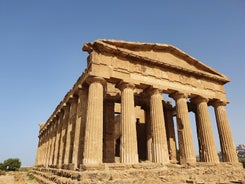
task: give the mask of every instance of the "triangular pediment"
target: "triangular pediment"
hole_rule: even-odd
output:
[[[229,82],[229,78],[212,68],[206,65],[194,58],[177,48],[173,46],[166,44],[157,44],[147,43],[133,42],[129,42],[114,40],[97,40],[96,42],[90,43],[84,45],[83,50],[90,52],[94,50],[98,51],[101,53],[105,53],[123,57],[140,59],[143,61],[148,62],[181,71],[182,72],[186,72],[204,77],[215,79],[224,83]]]

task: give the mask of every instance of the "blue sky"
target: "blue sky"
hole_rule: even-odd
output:
[[[10,157],[19,157],[22,161],[23,165],[28,166],[34,164],[38,138],[39,123],[47,120],[55,108],[85,69],[87,53],[81,51],[82,45],[86,42],[91,42],[97,39],[116,39],[130,41],[168,43],[177,47],[206,64],[227,75],[232,81],[226,85],[227,96],[231,102],[227,108],[234,139],[236,145],[245,143],[245,125],[243,116],[245,112],[245,88],[244,84],[245,70],[245,0],[211,0],[201,1],[189,0],[183,1],[172,0],[167,1],[157,0],[153,1],[139,0],[132,1],[128,0],[122,1],[108,0],[104,1],[60,0],[44,1],[26,0],[0,0],[0,122],[0,162]],[[215,132],[215,122],[212,117]],[[219,144],[217,139],[215,144]]]

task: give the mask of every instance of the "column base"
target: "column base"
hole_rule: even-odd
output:
[[[80,168],[79,166],[80,170],[86,171],[84,170],[104,170],[105,168],[105,164],[80,164]]]
[[[75,170],[75,165],[72,163],[68,163],[70,164],[64,164],[62,167],[62,169],[71,170]]]

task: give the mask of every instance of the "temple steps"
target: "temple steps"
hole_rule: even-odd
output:
[[[31,170],[32,175],[42,184],[85,184],[92,183],[96,184],[99,183],[118,184],[135,183],[133,184],[151,183],[158,184],[163,183],[167,184],[174,183],[197,183],[201,184],[220,183],[245,183],[245,171],[240,164],[236,164],[222,163],[218,164],[198,163],[195,165],[188,165],[184,166],[173,164],[164,165],[152,163],[142,163],[140,164],[127,165],[125,164],[105,164],[96,167],[92,166],[83,166],[80,171],[76,171],[60,169],[35,167]]]

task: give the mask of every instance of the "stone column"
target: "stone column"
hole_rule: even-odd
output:
[[[50,123],[47,127],[47,136],[46,141],[47,139],[46,144],[46,154],[45,163],[45,167],[48,167],[49,166],[49,162],[51,147],[51,143],[52,141],[51,136],[52,130],[51,125]]]
[[[221,148],[222,156],[222,160],[225,162],[231,162],[236,163],[238,162],[238,158],[236,152],[235,146],[233,140],[231,131],[227,115],[225,105],[226,107],[226,103],[220,101],[216,101],[213,105],[214,105],[214,108],[216,117],[216,121],[219,134]]]
[[[119,87],[121,91],[121,124],[120,122],[121,129],[120,150],[120,159],[121,163],[127,163],[131,164],[134,163],[138,163],[138,154],[137,143],[136,124],[134,100],[134,84],[122,83],[119,86]]]
[[[85,137],[84,148],[84,153],[83,164],[85,165],[94,164],[98,164],[102,163],[102,159],[103,131],[103,84],[105,84],[105,80],[101,78],[90,78],[88,82],[90,83],[89,87],[88,96],[88,106],[87,110],[86,127]]]
[[[66,169],[74,169],[74,166],[72,162],[73,146],[74,140],[75,124],[76,120],[77,104],[77,97],[72,96],[69,100],[70,106],[69,117],[67,130],[66,139],[65,155],[64,160],[64,166],[68,168]]]
[[[180,163],[183,164],[192,163],[196,163],[196,159],[195,155],[194,146],[192,135],[191,126],[189,117],[187,104],[186,99],[187,96],[182,93],[177,92],[169,96],[174,98],[176,102],[177,121],[178,133],[179,144],[180,154]]]
[[[199,150],[199,160],[200,162],[204,162],[204,158],[203,153],[202,143],[200,133],[200,129],[199,131],[200,127],[200,124],[196,108],[196,106],[194,110],[193,108],[193,113],[194,111],[195,115],[196,128],[197,138]]]
[[[41,142],[41,138],[40,133],[38,137],[39,137],[37,152],[36,155],[35,166],[40,165],[40,161],[41,151],[42,143]]]
[[[85,130],[86,117],[87,101],[88,94],[87,93],[87,89],[85,89],[79,88],[78,92],[77,92],[79,97],[78,99],[77,112],[76,125],[74,138],[73,151],[73,155],[72,162],[74,165],[76,170],[78,168],[82,162],[83,157],[82,154],[83,154]]]
[[[199,145],[200,143],[199,147],[201,147],[201,158],[202,158],[204,162],[218,163],[219,161],[216,146],[210,118],[207,104],[208,100],[205,98],[201,97],[197,97],[197,98],[191,100],[196,104],[196,113],[198,121],[197,126],[198,126],[197,130],[198,128]]]
[[[152,127],[151,122],[150,109],[149,105],[146,105],[144,108],[145,112],[146,126],[147,141],[146,145],[147,143],[147,160],[152,161],[153,161],[152,158]]]
[[[174,128],[174,124],[172,112],[172,106],[171,102],[166,102],[164,106],[165,107],[164,110],[165,121],[166,131],[168,143],[169,155],[171,162],[176,163],[177,161],[176,143],[175,132]]]
[[[49,160],[49,166],[53,166],[53,162],[54,154],[55,146],[56,130],[57,121],[56,123],[56,117],[52,120],[51,131],[51,143],[50,147]]]
[[[44,167],[45,163],[45,158],[46,154],[45,156],[46,152],[46,146],[45,142],[46,144],[45,130],[43,130],[42,133],[42,152],[41,161],[41,165],[43,165]]]
[[[45,150],[44,153],[45,151],[44,156],[44,166],[47,167],[48,165],[48,156],[49,148],[50,138],[49,140],[50,127],[48,126],[45,131],[45,144],[44,142],[45,146]]]
[[[64,162],[65,153],[66,141],[67,128],[69,116],[69,110],[70,106],[69,104],[65,104],[62,108],[63,112],[63,115],[61,121],[62,127],[60,141],[59,155],[58,162],[58,166],[56,167],[61,168],[63,166]]]
[[[152,135],[152,158],[153,162],[162,163],[168,163],[169,161],[169,157],[167,143],[165,126],[164,115],[163,107],[162,102],[163,98],[160,91],[157,89],[153,89],[150,93],[150,113],[151,117]]]
[[[111,163],[115,162],[115,143],[114,136],[115,128],[114,109],[114,102],[108,101],[107,100],[104,104],[104,136],[103,141],[104,139],[103,148],[103,162],[107,163]]]
[[[60,110],[58,113],[57,118],[56,136],[55,148],[54,155],[54,159],[53,166],[54,164],[57,168],[58,162],[58,160],[60,152],[59,153],[60,149],[60,143],[61,137],[62,127],[62,123],[61,123],[63,115],[63,111]]]

